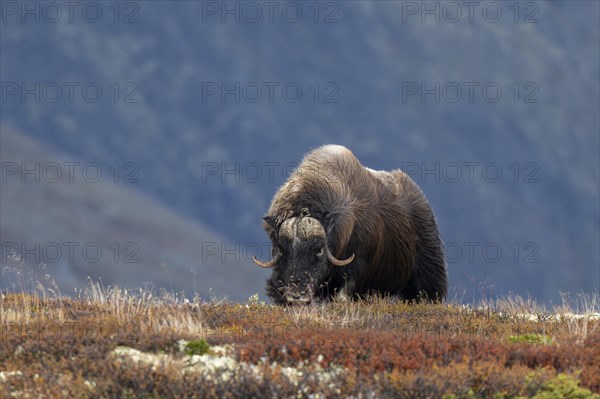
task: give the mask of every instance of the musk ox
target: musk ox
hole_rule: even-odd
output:
[[[444,253],[434,214],[422,191],[410,177],[400,170],[388,171],[376,171],[362,166],[351,151],[340,145],[327,145],[316,149],[306,155],[299,166],[277,192],[265,217],[263,226],[272,242],[272,259],[264,262],[254,257],[255,263],[264,268],[273,268],[272,276],[267,280],[266,293],[278,304],[297,304],[324,301],[335,297],[348,298],[360,298],[370,294],[390,295],[409,300],[443,300],[447,293],[447,278]]]

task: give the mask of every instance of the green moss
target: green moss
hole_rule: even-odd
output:
[[[563,374],[559,374],[558,376],[544,383],[540,389],[541,390],[532,397],[534,399],[600,399],[600,395],[594,394],[589,390],[579,387],[578,381],[573,377]]]
[[[533,396],[528,397],[532,399],[600,399],[600,395],[593,393],[586,389],[579,387],[579,382],[575,377],[564,374],[558,374],[557,376],[543,383]],[[450,394],[443,395],[441,399],[473,399],[478,397],[471,388],[467,393],[462,395]],[[496,392],[493,396],[494,399],[527,399],[527,397],[510,395],[504,392]]]
[[[204,340],[200,339],[202,340],[196,340],[186,343],[185,348],[184,350],[186,354],[190,356],[195,355],[202,355],[208,353],[210,349],[210,345]]]
[[[524,334],[520,335],[512,336],[508,337],[509,342],[518,343],[522,342],[531,343],[549,344],[553,343],[553,339],[547,335],[539,334]]]

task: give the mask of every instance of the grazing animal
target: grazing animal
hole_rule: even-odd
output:
[[[264,263],[254,257],[255,263],[264,268],[273,268],[272,276],[267,280],[266,293],[278,304],[298,304],[324,301],[335,297],[348,298],[360,298],[370,294],[389,295],[408,300],[443,300],[447,293],[447,275],[443,248],[433,212],[423,193],[414,181],[401,170],[377,171],[362,166],[350,150],[340,145],[325,145],[307,154],[299,166],[277,192],[265,217],[263,226],[272,242],[272,259]]]

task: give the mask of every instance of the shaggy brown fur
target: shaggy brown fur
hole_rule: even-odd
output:
[[[447,295],[447,276],[443,249],[434,214],[422,191],[410,177],[400,170],[388,172],[372,170],[361,165],[352,152],[343,146],[327,145],[316,149],[306,155],[297,169],[275,195],[265,220],[264,227],[275,246],[279,244],[278,230],[282,223],[288,218],[308,215],[320,221],[327,235],[327,244],[336,258],[345,259],[354,254],[355,258],[349,265],[341,267],[330,266],[326,272],[321,273],[320,287],[327,286],[327,292],[316,295],[324,299],[336,293],[353,297],[374,293],[394,295],[404,299],[418,299],[424,297],[430,300],[441,300]],[[277,303],[283,286],[289,283],[284,276],[286,264],[276,265],[272,276],[267,282],[267,292]]]

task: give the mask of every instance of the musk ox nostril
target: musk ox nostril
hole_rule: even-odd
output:
[[[286,296],[286,300],[290,305],[297,304],[308,304],[311,302],[311,298],[307,296],[288,296],[290,295]]]
[[[288,304],[307,304],[312,301],[312,297],[310,291],[304,290],[300,290],[295,287],[289,287],[285,290],[284,297]]]

